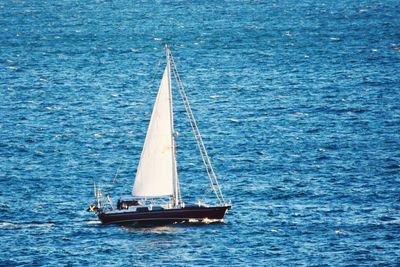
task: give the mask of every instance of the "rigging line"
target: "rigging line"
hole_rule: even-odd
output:
[[[180,85],[178,87],[180,95],[183,101],[187,116],[193,132],[195,136],[196,143],[199,151],[208,177],[210,181],[210,183],[215,195],[220,202],[221,204],[221,200],[216,190],[215,189],[213,180],[210,174],[209,167],[205,159],[204,153],[202,148],[199,142],[198,133],[197,133],[194,125],[193,118],[191,118],[190,109],[190,107],[188,107],[188,103],[185,100],[183,93],[179,87]],[[174,71],[174,74],[178,84],[180,79],[178,78],[176,73]]]
[[[205,153],[205,154],[208,160],[209,159],[207,153],[206,149],[202,140],[202,137],[199,130],[193,113],[191,109],[189,101],[185,92],[183,84],[179,76],[179,73],[177,72],[176,65],[174,65],[176,74],[177,81],[180,87],[181,88],[177,87],[180,91],[181,96],[185,106],[186,111],[188,112],[188,116],[193,127],[192,129],[196,139],[196,141],[198,141],[201,146],[202,150],[201,152]],[[213,171],[212,168],[211,162],[209,160],[208,164],[207,164],[211,171]],[[215,172],[214,175],[215,177]]]
[[[193,113],[190,112],[190,107],[187,101],[187,98],[184,92],[180,92],[183,101],[185,101],[184,103],[188,116],[189,120],[191,124],[192,130],[195,136],[195,138],[205,169],[215,195],[220,202],[221,204],[221,200],[214,186],[217,185],[214,180],[212,176],[212,166],[207,162],[206,158],[207,156],[204,145],[202,143],[201,136],[198,130],[196,123],[194,119]]]
[[[222,200],[222,202],[224,202],[224,198],[215,173],[213,168],[209,157],[206,149],[196,122],[194,116],[194,115],[191,110],[187,97],[186,93],[183,90],[184,98],[185,96],[187,103],[188,101],[188,106],[193,120],[194,122],[195,129],[197,133],[197,137],[200,145],[201,145],[205,160],[207,161],[207,166],[210,170],[211,175],[210,179],[212,177],[218,190],[220,196]]]
[[[118,168],[113,179],[112,184],[114,184],[119,173],[120,167],[118,167]]]
[[[107,190],[112,191],[113,189],[114,184],[116,181],[117,177],[118,177],[121,166],[121,163],[118,163],[118,167],[112,179],[111,184],[111,186],[110,184],[108,189],[107,187]]]
[[[221,203],[225,203],[225,201],[220,187],[218,181],[207,152],[195,119],[194,115],[192,111],[186,94],[184,88],[183,84],[179,76],[179,75],[173,58],[171,54],[171,61],[174,68],[174,75],[177,81],[179,92],[183,102],[192,130],[195,136],[196,142],[199,150],[202,157],[203,163],[206,169],[207,174],[209,178],[213,189],[215,194],[220,202]],[[218,193],[216,191],[214,187],[214,182],[217,187]]]

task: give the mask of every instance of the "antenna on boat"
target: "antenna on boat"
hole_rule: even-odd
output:
[[[119,166],[113,178],[112,184],[114,184],[119,173],[119,171],[120,167]]]
[[[97,192],[96,185],[95,181],[93,181],[93,191],[95,199],[97,196]]]

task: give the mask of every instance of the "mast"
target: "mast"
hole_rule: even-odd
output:
[[[170,51],[167,45],[165,45],[166,54],[167,66],[168,88],[169,94],[170,114],[171,132],[171,136],[172,150],[171,148],[172,157],[173,161],[172,162],[173,165],[172,170],[174,194],[173,197],[173,205],[174,207],[178,206],[180,197],[180,193],[178,175],[177,171],[176,150],[176,145],[174,123],[173,105],[172,92],[171,74],[170,57]]]

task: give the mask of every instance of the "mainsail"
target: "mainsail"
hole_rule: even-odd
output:
[[[132,193],[133,196],[146,197],[176,196],[177,177],[173,130],[173,118],[170,75],[170,64],[168,60],[159,89],[148,128],[144,145],[137,171]]]

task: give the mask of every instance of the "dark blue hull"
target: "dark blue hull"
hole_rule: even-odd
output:
[[[202,221],[207,220],[222,220],[227,211],[232,206],[218,206],[214,207],[186,207],[182,208],[158,210],[138,211],[117,210],[115,211],[99,211],[97,215],[103,224],[118,224],[122,225],[131,224],[169,224],[194,220]]]

